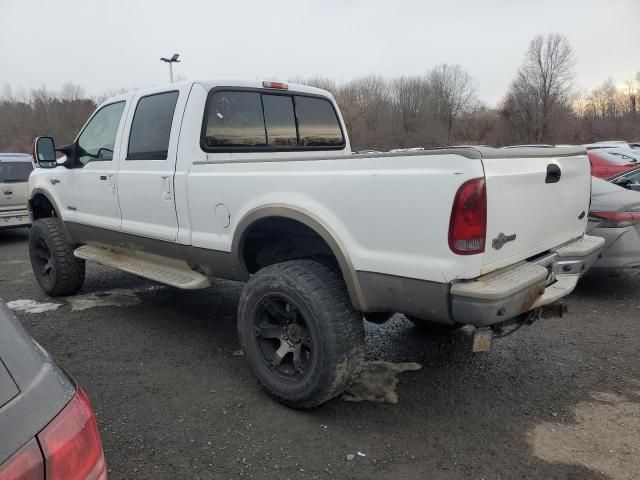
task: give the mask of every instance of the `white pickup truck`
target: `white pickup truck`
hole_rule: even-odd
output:
[[[532,320],[539,309],[572,292],[581,273],[595,260],[604,241],[584,235],[590,194],[590,166],[583,149],[562,148],[530,149],[455,148],[392,153],[352,154],[343,119],[331,94],[316,88],[272,82],[194,81],[136,91],[106,100],[86,123],[74,143],[57,149],[66,156],[56,160],[53,138],[36,138],[34,153],[40,167],[30,176],[31,260],[38,283],[50,295],[73,295],[83,284],[86,259],[184,289],[206,288],[212,276],[247,282],[238,306],[238,331],[244,353],[261,384],[278,400],[299,408],[313,407],[340,393],[360,367],[364,350],[363,318],[381,322],[400,311],[422,328],[454,328],[461,325],[475,325],[486,341],[487,326],[496,331],[510,322]]]

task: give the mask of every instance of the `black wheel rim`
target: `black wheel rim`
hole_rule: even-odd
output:
[[[274,294],[263,298],[254,311],[253,322],[256,346],[262,360],[273,374],[285,380],[296,381],[304,377],[310,369],[314,354],[313,341],[311,331],[300,309],[289,299],[281,295]]]
[[[33,251],[36,262],[36,266],[41,277],[47,284],[51,283],[53,275],[55,274],[55,267],[51,250],[43,238],[39,236],[35,243]]]

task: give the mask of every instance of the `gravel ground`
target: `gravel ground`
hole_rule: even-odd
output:
[[[217,280],[207,291],[187,292],[157,285],[130,275],[90,264],[81,297],[51,300],[40,291],[29,268],[26,231],[0,231],[0,296],[6,301],[29,299],[63,304],[53,312],[17,313],[32,335],[66,367],[92,398],[101,432],[111,478],[198,479],[254,478],[259,479],[550,479],[631,479],[640,476],[640,342],[637,325],[640,318],[640,279],[585,279],[568,301],[569,312],[563,319],[545,319],[495,343],[491,352],[476,354],[469,353],[470,332],[465,329],[449,336],[429,337],[419,334],[401,314],[382,326],[366,324],[368,360],[421,363],[423,369],[400,374],[397,405],[336,400],[310,412],[295,411],[275,403],[260,388],[238,350],[234,317],[242,284]]]

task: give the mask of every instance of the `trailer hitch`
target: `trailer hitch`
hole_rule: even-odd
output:
[[[555,303],[538,308],[509,320],[486,327],[479,327],[475,329],[472,339],[472,352],[490,351],[494,338],[503,338],[514,333],[525,325],[530,325],[541,318],[547,318],[562,317],[568,310],[566,304],[559,302]]]

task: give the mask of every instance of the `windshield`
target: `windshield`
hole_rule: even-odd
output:
[[[27,162],[0,162],[0,183],[9,183],[26,182],[33,168],[31,163]]]
[[[640,155],[637,153],[630,150],[608,150],[606,151],[595,151],[594,154],[609,162],[619,165],[624,165],[632,163],[640,162]]]

